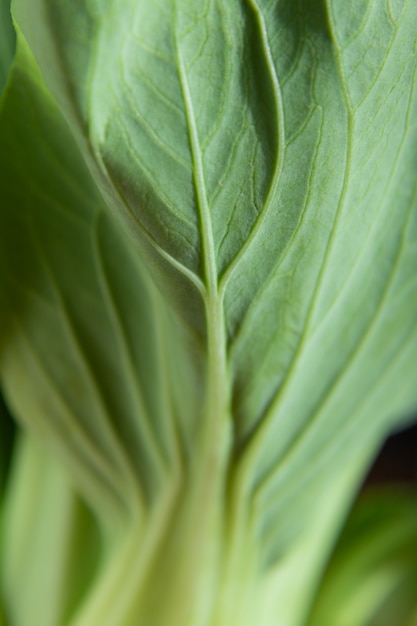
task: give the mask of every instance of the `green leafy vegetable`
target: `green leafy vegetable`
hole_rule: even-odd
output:
[[[7,404],[23,430],[6,495],[2,534],[1,587],[9,626],[28,626],[35,618],[44,626],[245,626],[303,626],[325,562],[364,472],[387,432],[410,416],[417,405],[417,222],[415,48],[417,5],[411,1],[376,0],[315,2],[190,0],[13,0],[17,48],[0,104],[0,377]],[[9,68],[12,45],[0,50],[1,67]],[[24,545],[32,546],[28,568],[21,558]]]

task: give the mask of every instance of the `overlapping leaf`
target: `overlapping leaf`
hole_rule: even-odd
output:
[[[2,265],[2,365],[3,381],[9,400],[21,418],[60,449],[68,450],[75,475],[86,473],[81,481],[95,500],[105,483],[113,501],[123,500],[126,509],[135,506],[138,477],[141,483],[139,499],[148,500],[155,496],[168,461],[178,457],[178,439],[172,431],[176,400],[164,378],[170,364],[160,364],[159,348],[165,323],[170,336],[168,340],[176,357],[176,375],[184,376],[181,366],[181,346],[176,348],[175,330],[164,319],[165,311],[157,311],[158,294],[151,295],[131,242],[120,234],[118,224],[110,218],[66,127],[32,67],[28,53],[22,48],[2,114],[1,139],[1,159],[3,196],[1,245]],[[192,433],[193,424],[186,424],[192,401],[192,389],[181,418]],[[187,379],[190,383],[195,375],[189,371]]]

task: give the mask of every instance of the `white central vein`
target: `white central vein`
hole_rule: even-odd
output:
[[[186,71],[182,59],[178,53],[178,60],[179,74],[184,102],[187,125],[189,132],[190,146],[193,165],[193,176],[200,221],[205,279],[209,298],[218,297],[218,285],[217,268],[213,233],[210,210],[207,197],[202,155],[192,99]]]
[[[196,202],[199,215],[204,274],[206,289],[203,295],[205,303],[207,326],[208,367],[206,416],[208,429],[214,437],[214,442],[220,437],[219,429],[228,413],[228,390],[225,322],[224,318],[223,299],[219,289],[215,246],[210,209],[207,194],[204,170],[203,157],[192,96],[186,69],[177,43],[176,51],[179,76],[189,137]],[[208,434],[207,443],[213,440]]]

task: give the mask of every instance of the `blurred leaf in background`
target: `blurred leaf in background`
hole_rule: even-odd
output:
[[[417,626],[417,491],[411,488],[379,487],[365,491],[361,496],[347,523],[328,568],[314,606],[309,626]]]

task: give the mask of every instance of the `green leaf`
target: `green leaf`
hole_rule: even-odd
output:
[[[1,580],[4,603],[11,625],[20,626],[31,623],[41,623],[47,626],[66,623],[87,590],[99,564],[100,548],[97,528],[91,514],[80,499],[67,475],[37,442],[25,436],[20,438],[12,469],[6,502],[1,538],[2,557]]]
[[[396,7],[370,1],[365,17],[357,4],[347,13],[340,1],[317,6],[304,1],[305,12],[297,15],[280,3],[197,3],[99,3],[86,7],[39,0],[29,5],[20,0],[15,7],[49,84],[77,132],[82,133],[101,172],[100,184],[112,187],[113,208],[127,212],[139,233],[206,294],[206,309],[217,298],[224,300],[227,347],[233,384],[233,407],[239,444],[269,415],[275,421],[278,393],[292,414],[290,430],[299,432],[313,411],[328,402],[338,406],[347,416],[368,400],[370,386],[379,386],[385,367],[412,354],[416,299],[412,273],[415,254],[414,29],[416,10],[409,2]],[[408,410],[415,401],[413,368],[409,368],[409,392],[398,393],[386,415]],[[306,394],[291,393],[293,386],[306,388]],[[364,55],[368,63],[357,64]]]
[[[188,371],[184,345],[177,345],[177,325],[159,306],[159,296],[144,274],[130,241],[110,215],[91,179],[66,125],[43,86],[29,53],[22,43],[3,110],[0,133],[3,194],[1,242],[1,325],[2,377],[6,395],[17,416],[51,443],[71,466],[88,498],[114,518],[140,508],[157,497],[167,465],[180,463],[176,428],[180,439],[193,437],[192,424],[188,424],[189,414],[194,412],[198,393],[198,372]],[[175,389],[184,375],[191,388],[179,424],[173,423],[181,397]],[[172,382],[164,380],[169,363],[161,363],[161,342],[169,346],[175,366]],[[182,342],[187,345],[186,330],[180,329]]]
[[[0,0],[0,96],[7,81],[9,69],[13,59],[15,50],[15,33],[12,22],[10,7],[11,3],[10,0]]]
[[[281,626],[302,625],[316,579],[363,471],[386,433],[416,408],[417,267],[415,41],[417,4],[405,2],[301,2],[297,11],[286,2],[92,1],[14,0],[14,14],[20,29],[20,54],[0,121],[0,173],[4,203],[1,214],[2,336],[1,378],[8,399],[20,421],[43,437],[69,467],[105,531],[124,540],[75,625],[148,623],[164,625],[273,624],[279,614]]]
[[[414,626],[417,622],[417,606],[415,590],[417,583],[417,565],[415,557],[417,548],[417,503],[415,493],[407,490],[386,488],[363,494],[349,519],[334,552],[315,603],[309,626],[349,626],[353,623],[358,626]]]
[[[44,87],[29,51],[21,38],[0,121],[0,172],[3,194],[0,239],[0,329],[1,378],[7,400],[21,424],[46,445],[46,474],[55,463],[69,467],[72,479],[97,514],[97,522],[104,539],[107,567],[98,573],[95,585],[100,602],[110,602],[103,619],[124,608],[125,596],[131,599],[131,589],[119,594],[116,586],[108,593],[108,572],[118,572],[116,564],[127,558],[130,567],[121,567],[121,585],[133,567],[133,580],[141,579],[150,557],[146,550],[138,559],[139,546],[148,544],[150,553],[158,553],[178,514],[176,498],[191,497],[183,483],[193,483],[196,460],[192,448],[198,440],[202,350],[194,336],[172,316],[142,267],[134,246],[111,215],[94,185],[66,125]],[[24,624],[41,589],[48,590],[52,570],[39,566],[39,555],[44,549],[44,529],[52,500],[48,498],[33,532],[33,565],[24,591],[14,592],[21,567],[19,559],[13,570],[17,547],[1,565],[11,614]],[[19,529],[13,543],[10,539],[20,515],[18,510],[7,527],[5,543],[19,547]],[[62,611],[61,603],[51,606],[51,623]],[[88,609],[80,618],[91,624],[95,620]],[[28,492],[22,479],[23,501]],[[184,380],[188,390],[184,396]],[[205,508],[198,515],[205,517]]]

